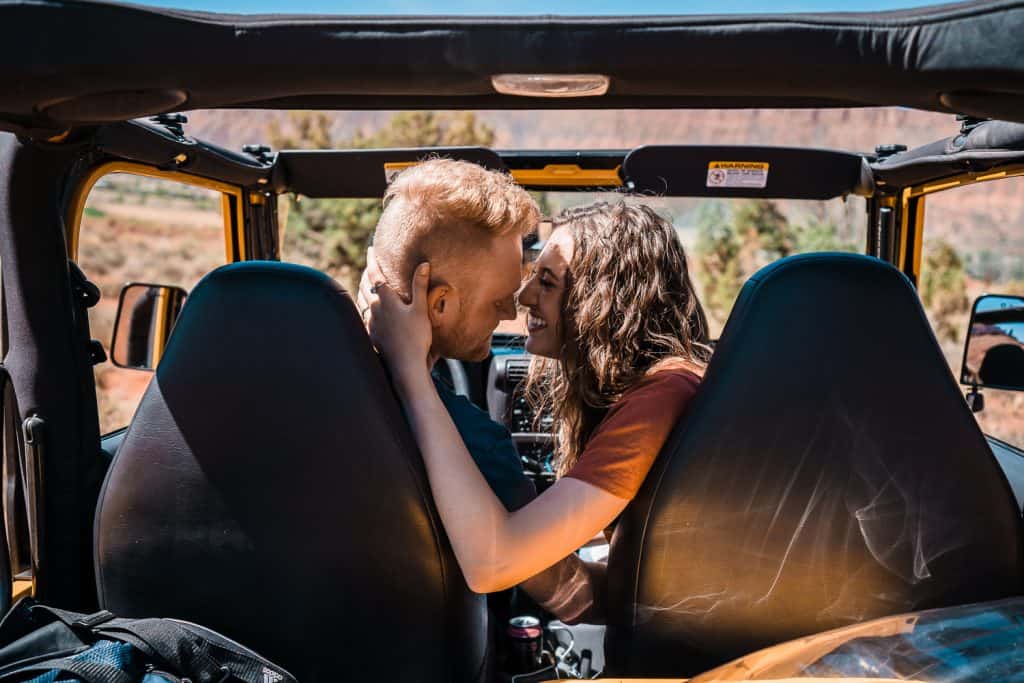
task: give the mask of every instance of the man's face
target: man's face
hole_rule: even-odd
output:
[[[521,285],[522,243],[518,234],[493,238],[489,251],[479,252],[471,261],[450,264],[451,282],[454,289],[445,304],[445,311],[435,317],[433,352],[442,357],[471,361],[485,360],[490,352],[491,336],[500,321],[516,318],[515,294]]]

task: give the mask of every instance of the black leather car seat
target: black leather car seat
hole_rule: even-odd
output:
[[[108,475],[97,511],[95,555],[101,606],[123,616],[163,616],[191,620],[223,632],[287,668],[303,683],[367,680],[475,681],[483,677],[487,625],[484,598],[470,593],[443,534],[413,438],[352,302],[329,277],[302,266],[254,261],[220,268],[203,279],[191,294]]]
[[[607,671],[628,676],[688,676],[772,643],[885,615],[1019,595],[1022,587],[1021,518],[1010,489],[953,378],[909,281],[891,265],[863,255],[818,254],[787,258],[761,270],[743,288],[722,335],[698,395],[666,445],[637,498],[628,506],[616,528],[609,559],[609,623],[606,639]]]

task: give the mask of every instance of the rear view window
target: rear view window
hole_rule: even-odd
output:
[[[108,357],[120,290],[129,281],[181,286],[189,291],[203,275],[225,262],[225,242],[220,193],[165,180],[120,173],[104,176],[95,186],[88,197],[80,229],[78,262],[86,276],[101,288],[101,301],[89,311],[91,336],[102,342]],[[151,372],[118,368],[108,360],[94,368],[101,430],[105,434],[127,425],[151,377]]]

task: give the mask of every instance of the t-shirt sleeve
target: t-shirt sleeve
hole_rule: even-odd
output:
[[[627,392],[612,407],[594,431],[578,461],[565,476],[589,483],[622,499],[631,500],[637,493],[669,435],[695,394],[700,380],[693,372],[673,370],[658,372]]]

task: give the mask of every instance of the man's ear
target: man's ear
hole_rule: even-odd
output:
[[[428,313],[433,327],[439,327],[447,314],[448,315],[456,309],[458,304],[455,289],[450,285],[446,283],[439,283],[430,288],[427,295]]]

